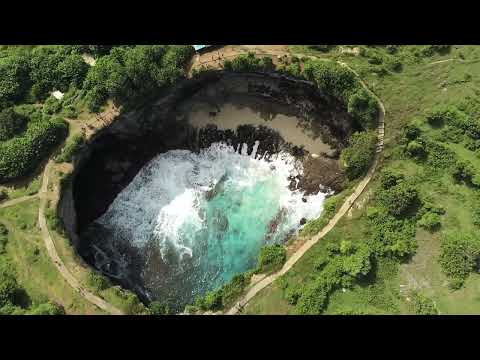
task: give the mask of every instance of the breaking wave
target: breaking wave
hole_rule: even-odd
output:
[[[303,174],[301,163],[288,153],[273,154],[268,160],[256,153],[259,145],[258,140],[249,155],[246,143],[236,149],[224,143],[215,143],[196,154],[187,150],[175,150],[160,154],[143,167],[130,184],[118,195],[104,215],[96,221],[111,231],[115,241],[125,241],[143,251],[148,260],[145,268],[156,268],[152,262],[161,261],[168,270],[152,275],[152,271],[144,270],[146,284],[154,295],[181,297],[178,301],[184,304],[192,301],[194,297],[225,284],[235,275],[255,267],[259,251],[262,245],[281,242],[299,229],[301,218],[310,219],[318,217],[322,211],[325,198],[329,191],[323,189],[314,195],[307,196],[299,189],[291,191],[289,187],[292,177]],[[148,256],[153,246],[161,255],[161,260]]]

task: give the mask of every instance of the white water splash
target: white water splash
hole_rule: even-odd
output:
[[[290,191],[288,177],[302,174],[301,163],[288,153],[280,153],[272,156],[269,162],[261,159],[256,159],[259,144],[257,140],[249,157],[247,144],[239,145],[236,150],[231,146],[221,143],[216,143],[196,154],[186,150],[175,150],[160,154],[143,167],[133,180],[117,197],[104,215],[100,217],[97,221],[112,231],[117,239],[130,242],[140,249],[150,241],[156,241],[164,259],[169,248],[173,247],[180,258],[194,256],[195,240],[191,235],[205,228],[205,222],[200,211],[202,203],[206,202],[207,192],[215,188],[219,181],[228,177],[228,181],[233,182],[238,192],[251,188],[258,182],[275,179],[272,196],[278,199],[279,209],[284,209],[286,215],[284,220],[278,225],[277,232],[286,233],[299,227],[299,223],[302,218],[311,219],[319,216],[323,208],[323,203],[328,191],[320,191],[317,195],[305,196],[301,190]]]

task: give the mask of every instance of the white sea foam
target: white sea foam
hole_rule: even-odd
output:
[[[256,157],[259,143],[255,142],[252,152],[248,157],[246,144],[235,148],[222,143],[216,143],[196,154],[186,150],[175,150],[160,154],[143,167],[130,184],[118,195],[104,215],[96,221],[112,230],[117,239],[130,242],[140,248],[152,240],[158,242],[163,258],[171,245],[179,256],[193,257],[194,237],[187,235],[204,229],[205,222],[200,213],[201,203],[206,201],[204,196],[226,175],[230,181],[234,181],[239,192],[244,188],[254,186],[256,182],[274,178],[278,180],[278,187],[273,190],[286,214],[285,220],[279,225],[278,231],[286,232],[297,228],[301,218],[311,219],[320,216],[327,191],[320,192],[316,195],[305,196],[301,190],[290,191],[288,177],[303,173],[301,164],[293,157],[287,153],[280,153],[271,157],[270,162]],[[306,203],[301,198],[307,198]]]

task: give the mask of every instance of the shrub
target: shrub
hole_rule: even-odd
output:
[[[401,72],[403,67],[401,61],[397,58],[395,58],[389,57],[386,61],[386,68],[391,71],[396,72]]]
[[[297,313],[302,314],[318,314],[322,313],[325,308],[327,302],[328,294],[331,292],[332,288],[328,282],[324,281],[319,275],[315,280],[309,283],[304,289],[298,299],[296,303],[295,309]]]
[[[221,309],[226,306],[230,305],[244,290],[248,285],[253,274],[253,270],[245,273],[236,275],[229,282],[219,289],[207,293],[205,296],[197,298],[195,302],[195,307],[205,311],[209,310],[212,311],[216,311]]]
[[[385,47],[388,53],[390,54],[394,54],[398,51],[398,47],[400,46],[397,45],[386,45]]]
[[[420,201],[416,187],[413,184],[403,181],[387,189],[384,189],[377,192],[377,198],[380,204],[387,209],[388,213],[394,216],[399,217],[406,215],[407,213],[418,205]]]
[[[20,134],[24,130],[26,125],[28,121],[27,117],[21,114],[16,113],[12,108],[8,108],[0,111],[0,141],[5,141],[10,139]]]
[[[221,299],[222,306],[227,306],[234,302],[237,297],[243,292],[250,282],[253,272],[247,272],[245,273],[236,275],[225,285],[220,289],[222,300]]]
[[[319,88],[336,97],[341,100],[347,105],[350,97],[350,96],[356,92],[361,86],[356,77],[350,70],[336,63],[331,62],[308,60],[304,65],[304,74],[307,79],[315,81]]]
[[[64,139],[68,131],[68,125],[63,119],[57,118],[53,118],[43,121],[30,122],[27,130],[22,137],[17,137],[0,144],[0,182],[17,178],[26,175],[35,169],[39,164],[58,143]]]
[[[6,58],[0,59],[0,110],[10,106],[21,101],[28,91],[30,86],[29,71],[29,65],[28,58],[22,54],[18,56],[10,56]]]
[[[472,182],[472,178],[475,174],[475,170],[472,164],[468,161],[463,161],[459,160],[454,164],[453,168],[452,175],[456,181],[461,182],[471,183]]]
[[[427,212],[421,218],[418,222],[418,225],[432,232],[436,230],[440,227],[441,223],[439,215],[435,213]]]
[[[467,138],[466,142],[465,143],[465,147],[469,150],[474,152],[480,149],[480,140],[477,139],[477,140],[471,138]]]
[[[348,100],[348,113],[358,120],[361,125],[364,129],[371,129],[375,127],[378,114],[378,107],[377,102],[364,88],[360,88],[360,89],[350,96]]]
[[[446,275],[459,281],[465,280],[470,273],[476,269],[478,259],[480,255],[480,241],[476,234],[472,234],[459,231],[457,232],[450,232],[443,235],[441,239],[441,253],[439,258],[439,262]]]
[[[261,248],[259,256],[259,262],[257,272],[261,273],[269,271],[274,271],[280,269],[284,263],[286,259],[286,250],[284,246],[280,244],[274,244],[272,245],[267,245]]]
[[[290,305],[296,305],[303,292],[303,288],[297,285],[290,285],[285,289],[284,294],[284,296],[287,301]]]
[[[85,63],[84,60],[80,54],[70,54],[63,58],[61,62],[57,66],[57,73],[58,79],[55,84],[55,85],[60,91],[65,92],[72,86],[77,88],[82,86],[84,80],[89,69],[89,65]]]
[[[413,140],[419,137],[421,133],[420,124],[420,123],[417,119],[413,119],[408,123],[407,124],[405,128],[405,137],[409,140]]]
[[[445,142],[460,143],[463,139],[464,131],[461,129],[451,126],[447,126],[441,130],[440,135],[438,140]]]
[[[453,151],[449,149],[444,145],[438,142],[428,141],[426,145],[428,155],[427,160],[427,164],[432,170],[437,171],[444,169],[450,168],[455,164],[457,155]]]
[[[7,191],[4,189],[0,189],[0,201],[2,201],[8,199],[9,196]]]
[[[257,58],[254,53],[250,53],[246,54],[243,54],[236,57],[232,60],[226,60],[223,65],[225,70],[237,72],[245,72],[266,71],[270,71],[274,69],[274,65],[270,57]]]
[[[221,309],[222,305],[222,295],[220,291],[213,291],[208,293],[202,298],[198,299],[197,300],[195,304],[195,305],[199,307],[201,310],[205,311],[209,310],[211,311],[215,311]]]
[[[407,144],[406,151],[409,156],[419,158],[424,158],[426,154],[426,151],[424,143],[420,141],[414,140],[412,140]]]
[[[426,57],[430,57],[434,55],[436,53],[443,55],[449,53],[451,49],[451,45],[427,45],[420,50],[420,55]]]
[[[381,171],[380,175],[380,179],[381,187],[384,189],[388,189],[396,185],[405,178],[403,174],[399,174],[388,168],[386,168]]]
[[[137,295],[129,291],[123,291],[124,307],[125,313],[131,315],[137,315],[146,314],[147,310],[143,304],[142,304]]]
[[[91,111],[98,111],[107,99],[111,97],[114,101],[129,104],[137,104],[139,100],[149,98],[157,91],[171,84],[186,74],[184,67],[193,54],[194,50],[192,46],[154,45],[139,45],[132,47],[114,47],[109,54],[98,59],[95,66],[89,68],[87,75],[83,84],[83,88],[86,92],[85,97],[88,106]]]
[[[66,144],[59,155],[55,158],[55,161],[60,163],[63,162],[71,162],[74,156],[85,143],[85,138],[83,134],[79,133],[80,134],[75,134]]]
[[[88,275],[87,280],[88,284],[97,291],[102,291],[110,287],[110,283],[109,282],[104,276],[93,271],[90,271]]]
[[[51,96],[46,99],[43,105],[43,110],[45,114],[50,115],[56,114],[62,110],[62,101],[55,98],[56,97]]]
[[[5,253],[5,249],[8,239],[8,230],[5,226],[4,224],[0,223],[0,255]]]
[[[49,301],[49,302],[41,304],[29,311],[27,314],[32,315],[65,315],[65,311],[63,307],[53,302]]]
[[[379,65],[383,63],[383,59],[381,55],[377,54],[372,54],[368,59],[368,61],[370,64]]]
[[[154,315],[168,315],[170,314],[170,310],[168,305],[160,302],[158,301],[154,301],[149,304],[149,309],[151,314]]]
[[[369,211],[368,217],[372,233],[371,237],[366,240],[372,252],[379,256],[389,256],[401,260],[415,253],[417,246],[415,239],[415,222],[411,219],[398,219],[382,209],[374,208]]]
[[[456,106],[452,105],[440,105],[435,107],[426,114],[426,119],[428,123],[432,126],[442,126],[445,124],[454,126],[462,128],[466,122],[466,117],[465,113],[461,112]]]
[[[415,292],[412,293],[411,298],[413,310],[416,314],[423,315],[438,315],[438,311],[433,301],[429,298],[422,294],[415,291]]]
[[[9,264],[4,262],[0,262],[0,308],[6,305],[9,303],[13,304],[14,300],[15,294],[18,288],[18,286],[13,270]]]
[[[353,180],[365,174],[368,170],[374,158],[376,149],[377,137],[373,131],[354,133],[349,140],[349,146],[342,151],[341,158],[348,179]]]
[[[308,47],[312,49],[317,50],[323,52],[328,52],[336,47],[335,45],[309,45]]]

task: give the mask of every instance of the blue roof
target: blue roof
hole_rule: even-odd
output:
[[[210,45],[193,45],[194,49],[197,51],[209,46]]]

